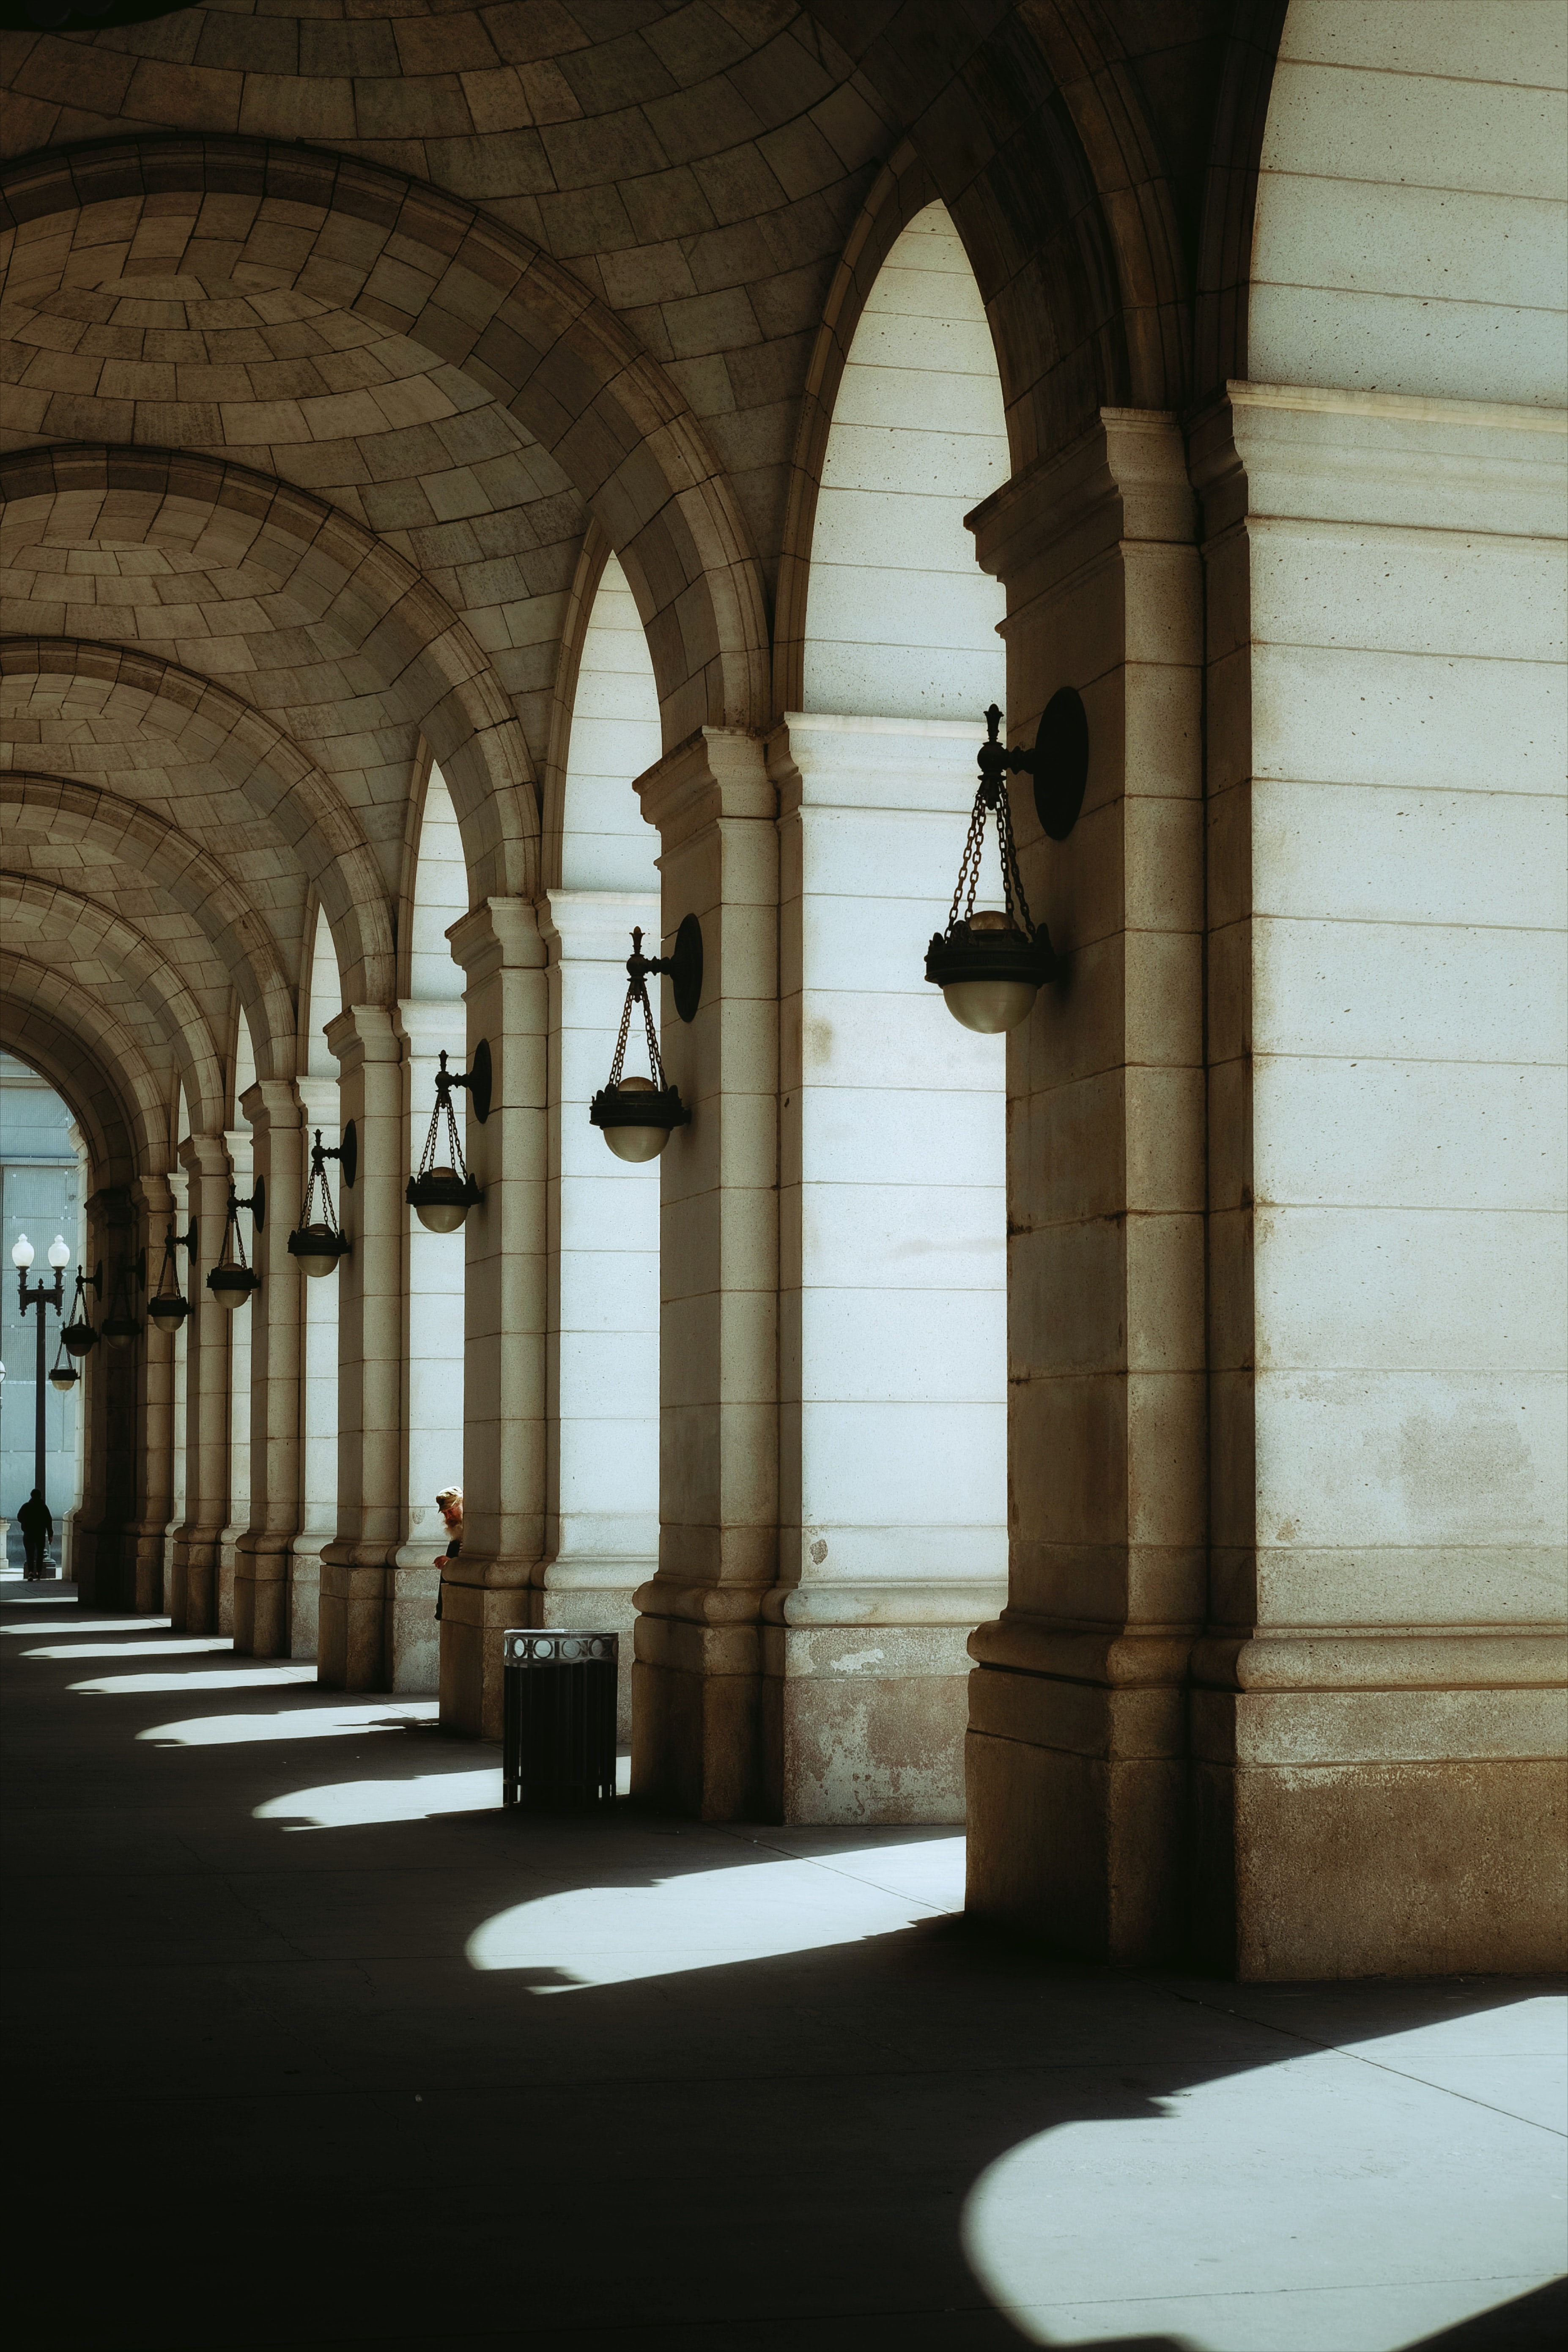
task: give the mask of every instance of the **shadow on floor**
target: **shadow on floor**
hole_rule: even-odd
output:
[[[638,2352],[973,2352],[1056,2340],[1106,2352],[1189,2352],[1186,2335],[1021,2335],[978,2287],[960,2235],[973,2185],[1009,2151],[1064,2126],[1164,2119],[1185,2096],[1323,2046],[1325,2003],[1339,2031],[1388,2032],[1516,2003],[1515,1984],[1250,1990],[1129,1976],[1053,1959],[970,1930],[925,1898],[952,1831],[793,1832],[613,1817],[567,1824],[477,1810],[496,1751],[451,1739],[395,1701],[344,1701],[289,1670],[190,1647],[142,1621],[83,1620],[79,1632],[37,1603],[4,1612],[6,1698],[12,2212],[26,2219],[9,2284],[23,2344],[68,2352],[250,2352],[252,2347],[637,2346]],[[1557,2308],[1535,2294],[1424,2341],[1423,2352],[1531,2347]]]

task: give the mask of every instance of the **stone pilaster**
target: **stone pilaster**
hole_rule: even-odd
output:
[[[289,1567],[300,1520],[302,1328],[304,1278],[286,1245],[303,1196],[305,1158],[300,1109],[293,1086],[288,1080],[262,1080],[248,1087],[240,1104],[252,1131],[253,1178],[266,1182],[267,1208],[264,1227],[253,1237],[252,1256],[262,1283],[250,1306],[248,1423],[250,1463],[248,1524],[236,1542],[233,1636],[237,1652],[261,1657],[288,1656]]]
[[[621,1634],[620,1737],[630,1741],[635,1591],[657,1571],[658,1532],[658,1170],[655,1163],[627,1164],[610,1152],[587,1115],[593,1094],[605,1084],[625,996],[631,929],[640,926],[650,954],[662,927],[658,898],[632,891],[551,890],[541,929],[550,950],[550,1097],[548,1416],[546,1533],[531,1622],[592,1624]],[[641,1071],[641,1040],[633,1036],[627,1067]]]
[[[1005,1045],[960,1028],[923,974],[924,942],[943,919],[973,803],[981,724],[792,715],[768,746],[781,831],[779,1581],[763,1604],[764,1785],[770,1816],[802,1822],[962,1821],[969,1633],[1001,1611],[1006,1594]]]
[[[403,1224],[405,1217],[402,1047],[390,1009],[381,1005],[347,1007],[325,1025],[326,1041],[340,1065],[339,1097],[342,1125],[354,1120],[359,1155],[355,1184],[340,1191],[341,1222],[351,1246],[339,1265],[337,1509],[336,1535],[321,1552],[318,1680],[328,1687],[376,1690],[389,1686],[390,1661],[386,1622],[389,1565],[401,1534],[403,1502]]]
[[[147,1301],[156,1286],[165,1230],[174,1214],[173,1196],[165,1178],[138,1177],[130,1189],[135,1221],[129,1244],[132,1257],[145,1250],[146,1286],[141,1289],[130,1281],[126,1291],[142,1330],[134,1346],[135,1449],[134,1465],[134,1513],[122,1536],[122,1579],[128,1604],[142,1614],[162,1610],[164,1543],[173,1507],[174,1334],[160,1329],[147,1312]]]
[[[77,1395],[84,1437],[83,1496],[72,1522],[72,1573],[83,1606],[100,1609],[129,1606],[131,1597],[122,1565],[126,1529],[135,1519],[136,1366],[130,1350],[114,1349],[101,1339],[77,1366],[83,1378]],[[84,1268],[89,1276],[100,1264],[103,1270],[103,1296],[89,1297],[89,1318],[100,1326],[112,1293],[114,1271],[118,1263],[134,1258],[134,1211],[129,1192],[120,1186],[95,1191],[85,1203],[86,1244]]]
[[[1204,1614],[1205,1584],[1202,704],[1203,614],[1195,512],[1180,429],[1170,415],[1109,411],[1079,445],[1011,480],[972,515],[980,562],[1006,584],[1009,740],[1029,743],[1046,702],[1063,686],[1081,694],[1090,732],[1088,791],[1075,830],[1059,845],[1042,835],[1026,779],[1014,781],[1012,801],[1026,892],[1067,968],[1007,1043],[1010,1562],[1008,1607],[973,1636],[968,1750],[970,1908],[1080,1952],[1128,1962],[1175,1949],[1183,1929],[1186,1666]]]
[[[316,1280],[300,1276],[300,1496],[299,1530],[291,1543],[288,1565],[286,1655],[300,1660],[317,1656],[322,1551],[336,1531],[338,1479],[338,1329],[342,1264],[335,1274]],[[319,1129],[325,1148],[339,1144],[339,1088],[336,1080],[303,1076],[296,1081],[304,1118],[301,1139],[300,1200],[310,1150]],[[332,1192],[341,1213],[343,1194],[341,1162],[328,1163]]]
[[[392,1687],[398,1691],[433,1695],[439,1681],[439,1626],[435,1614],[442,1573],[433,1564],[448,1539],[434,1497],[445,1486],[462,1483],[465,1241],[462,1234],[433,1234],[410,1213],[404,1219],[405,1328],[405,1352],[406,1453],[403,1538],[394,1559],[389,1611]],[[405,1001],[396,1014],[405,1048],[406,1150],[410,1170],[418,1165],[436,1097],[435,1077],[440,1051],[447,1050],[451,1068],[463,1067],[465,1013],[460,1001]]]
[[[216,1568],[216,1631],[221,1634],[235,1634],[237,1548],[249,1521],[251,1499],[251,1412],[252,1334],[260,1311],[254,1297],[229,1315],[229,1411],[227,1518],[220,1535]],[[252,1197],[255,1164],[252,1130],[247,1125],[226,1131],[225,1139],[236,1192],[243,1198]],[[240,1241],[253,1267],[258,1262],[258,1241],[251,1212],[241,1210],[238,1218]]]
[[[658,1573],[637,1593],[633,1789],[641,1798],[706,1819],[754,1816],[763,1803],[761,1610],[778,1580],[778,844],[775,794],[760,740],[737,730],[704,728],[637,781],[644,811],[660,833],[664,952],[688,913],[701,922],[704,962],[701,1004],[689,1026],[676,1019],[668,983],[662,988],[661,1045],[668,1074],[693,1114],[661,1155],[660,1543]]]
[[[185,1319],[185,1487],[184,1514],[173,1538],[169,1612],[174,1630],[196,1633],[217,1631],[217,1574],[220,1540],[228,1515],[230,1314],[206,1286],[205,1275],[219,1261],[231,1179],[228,1156],[221,1135],[196,1135],[183,1140],[179,1155],[187,1177],[186,1216],[197,1221],[197,1248],[180,1256],[187,1268],[192,1312]]]
[[[1212,1558],[1207,1633],[1193,1657],[1194,1943],[1205,1962],[1248,1979],[1542,1969],[1563,1960],[1564,1383],[1563,1034],[1563,820],[1558,716],[1564,487],[1562,412],[1239,383],[1193,430],[1194,475],[1204,493],[1208,609],[1208,995]]]
[[[494,898],[448,929],[453,955],[467,974],[467,1047],[469,1063],[481,1038],[489,1044],[493,1082],[489,1119],[480,1126],[466,1099],[465,1154],[483,1198],[465,1220],[466,1264],[463,1475],[466,1524],[461,1556],[446,1572],[440,1652],[440,1719],[452,1728],[484,1737],[500,1736],[501,1636],[506,1625],[527,1622],[530,1589],[543,1554],[545,1484],[545,1246],[548,999],[536,908],[521,899]]]

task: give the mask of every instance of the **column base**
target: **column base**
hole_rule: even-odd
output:
[[[439,1628],[439,1721],[444,1729],[472,1738],[499,1740],[501,1736],[503,1696],[502,1638],[506,1630],[535,1622],[531,1613],[534,1597],[527,1587],[537,1564],[471,1563],[471,1573],[491,1580],[457,1582],[448,1570],[442,1591],[443,1614]]]
[[[191,1527],[179,1529],[172,1539],[168,1572],[168,1610],[173,1631],[192,1634],[214,1634],[219,1630],[217,1621],[219,1529]]]
[[[442,1574],[433,1564],[402,1566],[395,1564],[387,1572],[385,1645],[390,1666],[390,1686],[394,1692],[417,1696],[436,1696],[439,1686],[440,1623],[435,1615]]]
[[[237,1546],[244,1528],[236,1523],[225,1528],[218,1546],[216,1567],[216,1629],[220,1635],[233,1635],[235,1628],[235,1592],[237,1571]]]
[[[321,1547],[320,1539],[297,1545],[289,1560],[287,1612],[288,1624],[287,1654],[290,1659],[310,1661],[318,1656],[320,1638],[320,1601],[321,1569]]]
[[[317,1682],[323,1687],[351,1690],[384,1690],[389,1688],[389,1666],[385,1637],[389,1574],[384,1559],[356,1560],[352,1549],[328,1546],[321,1555],[317,1656]]]
[[[123,1532],[122,1570],[127,1595],[126,1606],[142,1614],[161,1613],[163,1605],[163,1574],[165,1521],[130,1523]]]
[[[1537,1636],[1397,1636],[1335,1642],[1268,1640],[1205,1646],[1210,1669],[1219,1662],[1249,1688],[1194,1690],[1194,1948],[1200,1963],[1247,1981],[1547,1971],[1568,1964],[1568,1786],[1563,1765],[1564,1716],[1558,1643]]]
[[[766,1818],[798,1823],[961,1823],[964,1819],[964,1740],[969,1664],[965,1648],[969,1625],[877,1624],[856,1627],[766,1624],[762,1629],[762,1738]]]
[[[644,1612],[635,1622],[631,1795],[652,1809],[715,1821],[766,1819],[762,1758],[761,1628],[756,1622],[712,1624]],[[704,1589],[703,1597],[736,1604],[749,1598],[753,1611],[762,1596]],[[658,1586],[643,1587],[634,1598],[642,1610]]]
[[[1168,1962],[1181,1956],[1184,1940],[1184,1851],[1187,1776],[1184,1643],[1063,1633],[1007,1624],[982,1628],[970,1650],[983,1658],[1027,1644],[1035,1669],[986,1662],[970,1676],[966,1755],[968,1843],[966,1909],[973,1915],[1019,1930],[1059,1950],[1126,1966]]]
[[[235,1653],[266,1659],[288,1656],[288,1575],[290,1559],[288,1541],[241,1538],[236,1550],[233,1609]]]

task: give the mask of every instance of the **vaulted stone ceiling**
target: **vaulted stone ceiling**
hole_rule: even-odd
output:
[[[397,992],[423,755],[438,758],[462,828],[473,897],[540,887],[540,801],[602,555],[618,555],[647,631],[668,744],[704,721],[757,727],[773,712],[772,604],[781,572],[798,583],[809,534],[822,407],[879,249],[865,210],[886,172],[949,203],[987,299],[1017,467],[1068,436],[1103,400],[1168,405],[1233,364],[1256,143],[1281,0],[216,0],[137,24],[0,36],[5,219],[3,536],[5,926],[12,1001],[124,1056],[123,1129],[137,1130],[136,1089],[181,1080],[207,1122],[231,1118],[235,1018],[243,1004],[263,1076],[295,1067],[293,1013],[315,904],[327,909],[350,1002]]]

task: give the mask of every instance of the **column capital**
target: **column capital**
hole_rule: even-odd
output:
[[[781,820],[809,807],[966,816],[972,807],[977,778],[975,753],[984,739],[984,715],[960,721],[791,713],[767,737],[768,770],[777,788]]]
[[[297,1129],[304,1123],[301,1104],[293,1081],[283,1079],[267,1079],[255,1081],[240,1097],[240,1108],[255,1134]]]
[[[187,1135],[180,1143],[177,1155],[184,1171],[201,1180],[217,1179],[226,1181],[230,1172],[230,1159],[225,1137],[220,1133]]]
[[[763,738],[745,730],[705,726],[634,782],[646,820],[658,827],[665,848],[689,838],[718,819],[752,819],[772,823],[776,815],[777,792],[767,771]]]
[[[136,1206],[143,1210],[150,1219],[166,1217],[174,1213],[174,1202],[168,1176],[161,1173],[150,1173],[134,1179],[130,1189],[132,1200]]]
[[[545,962],[545,950],[539,932],[538,909],[533,901],[519,898],[490,898],[447,929],[446,935],[451,945],[453,956],[471,983],[498,970],[541,968]]]
[[[545,895],[545,906],[540,916],[541,936],[556,952],[555,961],[623,963],[629,948],[629,930],[639,925],[650,938],[658,938],[661,918],[659,895],[656,885],[645,892],[550,890]]]
[[[974,536],[977,562],[1009,589],[1009,621],[1037,596],[1059,592],[1068,576],[1130,542],[1192,545],[1199,530],[1197,500],[1189,477],[1185,440],[1179,419],[1170,412],[1104,409],[1096,424],[1066,449],[1038,460],[1010,478],[964,519]]]
[[[329,1048],[343,1071],[368,1063],[401,1061],[403,1045],[395,1024],[395,1008],[389,1005],[363,1004],[346,1007],[325,1024],[323,1033]]]

